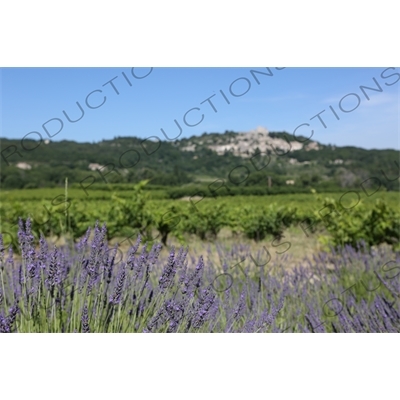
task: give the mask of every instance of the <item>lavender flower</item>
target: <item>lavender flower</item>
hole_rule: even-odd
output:
[[[1,313],[0,315],[0,333],[10,333],[10,330],[7,321]]]
[[[193,326],[193,328],[198,329],[203,325],[208,318],[211,310],[216,300],[216,296],[212,291],[211,287],[209,287],[204,290],[202,290],[198,304],[196,305],[193,317],[188,327]]]
[[[237,305],[235,307],[232,314],[232,319],[235,320],[239,319],[243,314],[243,313],[245,306],[245,292],[244,289],[241,293],[240,298]]]
[[[106,231],[105,223],[100,230],[98,226],[98,220],[95,226],[94,232],[94,237],[91,246],[91,250],[89,258],[89,262],[87,268],[89,274],[92,279],[97,278],[100,265],[104,258],[104,251],[106,247],[105,243]]]
[[[175,256],[175,252],[174,248],[172,248],[166,265],[159,280],[159,285],[161,290],[164,290],[170,286],[174,279],[177,267],[176,262]]]
[[[4,259],[4,252],[3,237],[1,233],[0,236],[0,268],[3,269],[4,269],[3,261]]]
[[[258,332],[265,328],[269,326],[274,322],[274,318],[272,314],[269,314],[267,310],[264,310],[261,316],[256,324],[257,332]]]
[[[7,262],[10,266],[11,270],[15,269],[14,268],[14,265],[13,250],[11,245],[9,248],[8,258],[7,256],[6,264]]]
[[[34,237],[31,230],[31,221],[28,217],[25,224],[25,229],[22,219],[19,220],[19,226],[18,237],[21,250],[22,257],[25,263],[28,275],[32,279],[36,274],[36,270],[37,266],[35,260],[35,252],[33,244]]]
[[[86,233],[82,238],[77,245],[78,252],[79,251],[84,252],[87,245],[88,239],[90,235],[91,231],[91,228],[89,227],[86,232]]]
[[[169,322],[167,329],[168,333],[176,332],[183,317],[184,313],[184,308],[183,304],[172,299],[167,299],[164,303],[155,316],[150,322],[145,330],[147,333],[151,332],[155,329],[158,329],[163,326],[168,322]]]
[[[82,332],[85,333],[90,333],[89,321],[88,310],[87,305],[85,304],[82,311],[81,323],[82,325]]]
[[[182,293],[184,294],[188,293],[190,296],[194,292],[197,287],[198,289],[201,285],[201,279],[204,268],[204,263],[203,258],[204,257],[200,256],[199,261],[194,271],[191,275],[187,275],[183,283]]]
[[[41,234],[39,242],[40,244],[40,249],[37,258],[39,262],[39,268],[43,269],[47,268],[46,267],[48,256],[48,245],[46,240],[42,234]]]
[[[173,248],[166,261],[159,260],[161,244],[154,244],[149,252],[145,242],[138,255],[141,237],[128,252],[126,262],[120,264],[118,272],[115,276],[117,246],[109,251],[106,239],[107,228],[96,223],[92,242],[88,245],[90,229],[76,247],[61,246],[49,251],[45,238],[41,236],[38,243],[40,248],[37,252],[29,220],[24,224],[21,219],[18,237],[23,261],[15,263],[11,246],[5,264],[3,246],[0,238],[1,279],[0,284],[0,332],[15,332],[28,326],[37,331],[56,330],[62,332],[74,331],[76,318],[80,319],[80,332],[91,332],[90,322],[95,320],[98,331],[192,332],[201,331],[218,332],[283,332],[287,331],[318,332],[400,332],[400,306],[397,300],[400,292],[400,277],[377,275],[378,282],[372,287],[376,290],[363,290],[363,285],[345,292],[348,282],[359,282],[370,275],[389,259],[400,261],[399,254],[378,249],[374,256],[359,249],[348,247],[312,257],[289,271],[283,267],[286,260],[273,261],[263,270],[252,267],[251,261],[245,266],[246,276],[238,274],[229,289],[219,293],[210,285],[221,272],[210,259],[218,255],[224,272],[242,256],[251,254],[249,246],[240,244],[227,248],[218,244],[216,254],[207,246],[210,258],[205,264],[202,256],[188,256],[188,248]],[[339,296],[341,300],[339,305],[330,300]],[[19,304],[23,313],[18,317]]]
[[[255,331],[256,321],[257,323],[256,319],[249,319],[245,324],[242,331],[244,333],[253,333]]]
[[[46,282],[48,289],[53,291],[55,286],[60,282],[60,278],[61,268],[59,258],[59,252],[56,246],[55,246],[53,251],[51,257],[49,265],[47,272],[47,278],[45,282]]]
[[[127,263],[127,267],[132,270],[134,270],[135,262],[135,255],[140,245],[141,241],[141,237],[139,234],[135,245],[131,247],[128,253]]]
[[[9,314],[5,319],[4,316],[0,315],[0,333],[11,333],[13,325],[16,319],[16,317],[19,311],[19,308],[17,304],[15,304],[10,308],[9,313]]]
[[[126,276],[126,264],[124,263],[121,268],[117,282],[114,288],[113,294],[110,298],[110,302],[114,305],[119,304],[121,300],[121,298]]]

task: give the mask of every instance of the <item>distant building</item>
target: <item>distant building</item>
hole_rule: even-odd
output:
[[[295,183],[295,181],[293,180],[286,180],[286,185],[294,185]]]
[[[103,166],[97,163],[92,163],[90,164],[89,164],[88,168],[93,171],[98,170],[96,169],[101,169],[102,167]]]
[[[20,169],[27,170],[33,169],[31,165],[24,162],[20,162],[16,164],[16,167]]]
[[[309,143],[309,144],[305,146],[305,150],[307,151],[314,150],[319,150],[319,147],[317,142],[313,142]]]
[[[333,164],[338,165],[343,164],[343,160],[341,159],[337,159],[333,161],[328,162],[331,164]]]

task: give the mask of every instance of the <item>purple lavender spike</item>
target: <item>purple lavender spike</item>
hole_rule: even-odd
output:
[[[199,329],[205,322],[208,318],[213,305],[215,304],[216,297],[209,286],[208,288],[202,290],[200,295],[200,299],[198,303],[195,307],[194,315],[191,321],[191,326],[196,329]]]
[[[90,333],[89,318],[87,305],[85,304],[83,309],[82,312],[81,322],[82,326],[82,332],[85,333]]]
[[[13,325],[16,319],[16,317],[19,311],[19,308],[17,304],[14,304],[9,310],[9,314],[5,319],[1,314],[0,317],[0,332],[3,333],[11,333]]]
[[[164,268],[161,276],[159,279],[159,286],[161,290],[164,290],[170,286],[174,278],[176,270],[175,249],[172,247],[167,263]]]
[[[22,259],[24,260],[28,275],[32,279],[36,275],[36,271],[37,265],[35,261],[35,252],[33,244],[34,238],[32,234],[31,227],[31,221],[29,217],[25,223],[25,230],[24,227],[23,221],[20,217],[19,222],[18,238],[21,250]]]
[[[232,315],[232,319],[234,320],[238,320],[243,314],[245,307],[245,292],[244,288],[242,292],[241,292],[239,300],[233,311]]]
[[[39,254],[38,254],[37,258],[39,262],[39,268],[41,269],[45,269],[47,264],[48,258],[48,245],[46,240],[42,234],[41,234],[39,242],[40,246]]]
[[[3,271],[4,269],[4,264],[3,266],[4,256],[4,252],[3,237],[1,233],[0,235],[0,267]]]
[[[149,270],[149,266],[147,262],[149,254],[147,251],[147,245],[143,245],[141,253],[134,267],[134,277],[138,278],[140,280],[143,278],[144,274],[148,274]]]
[[[139,234],[137,238],[136,244],[129,249],[128,254],[127,263],[127,267],[132,270],[134,269],[135,257],[135,255],[140,245],[141,241],[141,237]]]
[[[47,278],[45,282],[46,282],[48,289],[53,291],[54,287],[60,283],[61,279],[61,274],[60,255],[59,251],[55,245],[52,253],[48,269],[47,270]]]
[[[83,252],[85,251],[87,245],[88,239],[90,235],[91,231],[91,229],[89,226],[85,234],[80,240],[77,245],[77,247],[78,251]]]
[[[9,248],[8,256],[6,262],[7,263],[10,265],[10,269],[12,270],[14,269],[14,265],[13,250],[11,245]]]
[[[200,287],[201,285],[201,280],[204,268],[204,263],[203,258],[201,255],[194,271],[187,281],[185,281],[185,286],[190,289],[188,290],[192,293],[193,293],[195,289]]]
[[[252,319],[248,321],[247,321],[244,326],[242,332],[245,333],[251,333],[255,332],[256,320],[257,319]]]
[[[120,270],[118,278],[111,297],[110,298],[110,302],[114,305],[119,304],[121,301],[122,294],[125,281],[126,277],[126,265],[127,264],[123,263]]]

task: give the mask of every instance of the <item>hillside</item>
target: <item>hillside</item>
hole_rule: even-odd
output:
[[[295,137],[285,132],[269,132],[264,128],[260,127],[252,131],[241,133],[229,131],[222,133],[210,133],[174,141],[161,141],[155,137],[145,140],[132,137],[120,137],[95,143],[79,143],[71,141],[54,142],[47,140],[42,142],[1,139],[1,169],[0,180],[2,189],[27,188],[63,186],[66,176],[72,184],[78,185],[82,182],[93,187],[108,184],[127,184],[149,179],[149,185],[176,187],[179,193],[182,188],[209,185],[217,179],[224,180],[228,188],[232,188],[232,194],[240,188],[256,188],[272,192],[303,191],[312,188],[328,191],[334,191],[346,188],[355,188],[368,179],[364,186],[368,187],[379,181],[389,190],[399,190],[399,150],[369,150],[353,147],[338,147],[327,145],[301,137]]]

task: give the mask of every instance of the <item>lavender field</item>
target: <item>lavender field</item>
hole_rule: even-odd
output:
[[[168,258],[161,257],[161,244],[146,245],[138,236],[136,243],[123,257],[118,256],[117,247],[109,247],[107,241],[107,228],[96,223],[78,243],[57,247],[48,243],[43,236],[36,244],[29,220],[20,220],[18,236],[20,256],[14,255],[11,247],[5,252],[1,236],[0,267],[0,332],[64,332],[68,333],[133,332],[221,332],[234,333],[247,332],[400,332],[400,253],[388,247],[369,248],[361,242],[356,248],[348,246],[317,254],[291,268],[285,268],[285,257],[279,262],[270,262],[266,253],[251,254],[249,246],[239,244],[229,248],[216,246],[220,263],[212,262],[204,246],[204,255],[195,258],[187,247],[171,248]]]

